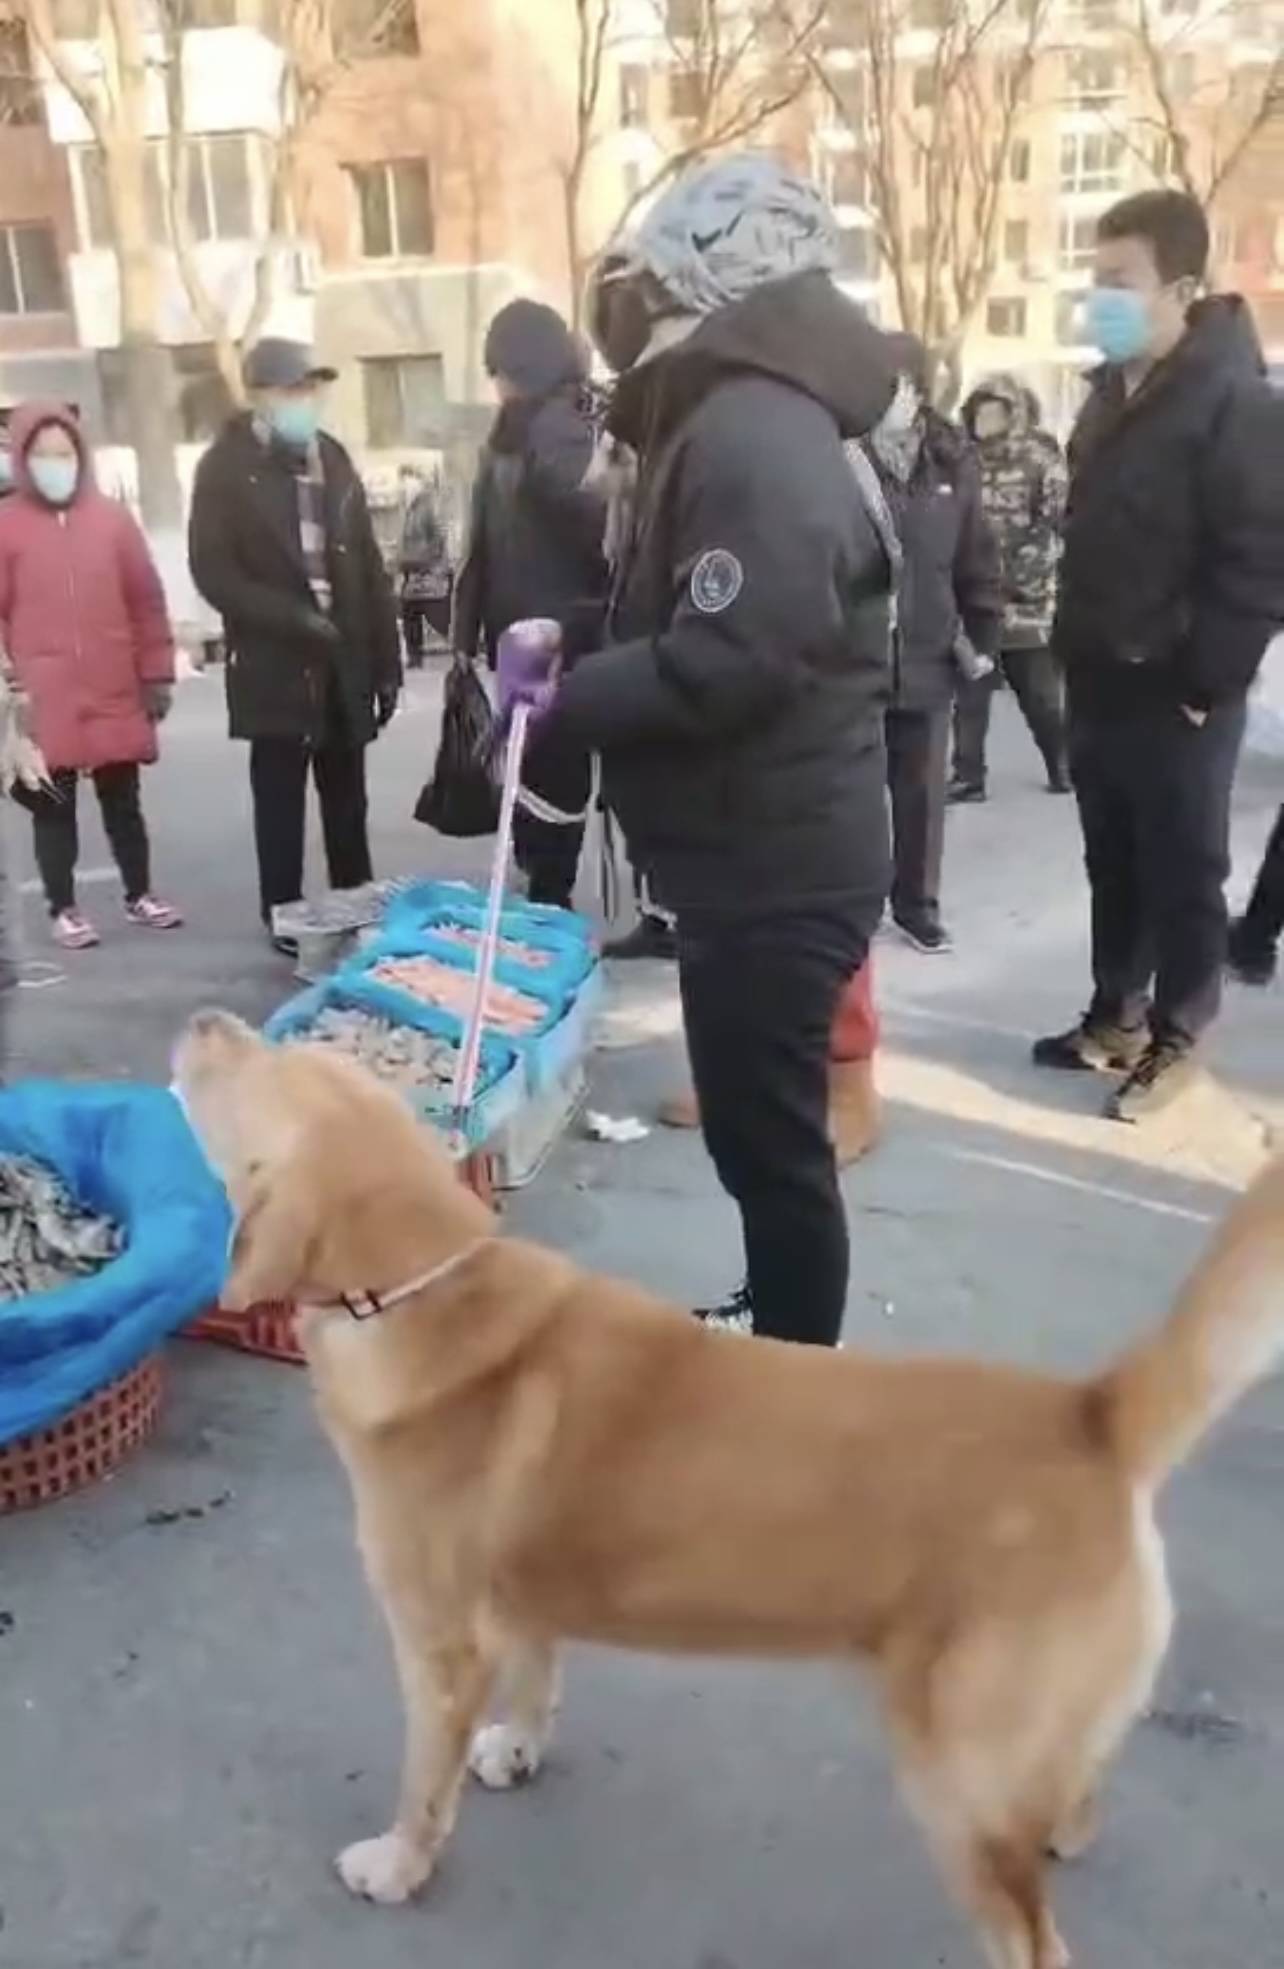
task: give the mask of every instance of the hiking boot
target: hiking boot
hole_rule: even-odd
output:
[[[1106,1118],[1123,1122],[1136,1122],[1167,1107],[1189,1086],[1196,1073],[1196,1064],[1191,1043],[1178,1035],[1166,1035],[1152,1039],[1127,1077],[1108,1099],[1103,1110]]]
[[[676,934],[673,926],[662,918],[644,913],[630,931],[619,937],[606,941],[603,946],[603,956],[608,959],[625,960],[638,960],[647,959],[673,961],[677,958]]]
[[[906,912],[892,916],[895,924],[907,942],[923,954],[942,954],[953,950],[952,939],[939,917],[927,912]]]
[[[881,1108],[874,1081],[872,1059],[851,1061],[831,1061],[829,1068],[829,1130],[839,1168],[846,1167],[866,1154],[877,1142],[881,1124]]]
[[[984,783],[955,778],[947,788],[947,801],[951,804],[977,804],[986,802],[987,792]]]
[[[83,950],[95,947],[100,943],[100,937],[91,922],[73,906],[58,913],[52,918],[51,931],[53,941],[63,949],[71,951]]]
[[[693,1088],[688,1088],[661,1101],[657,1109],[657,1118],[662,1125],[673,1129],[694,1130],[701,1126],[701,1117],[698,1101]]]
[[[714,1307],[694,1309],[694,1317],[706,1327],[752,1336],[754,1330],[752,1302],[748,1285],[744,1283],[725,1301]]]
[[[1266,935],[1256,930],[1247,916],[1233,920],[1228,933],[1227,968],[1231,975],[1241,983],[1256,987],[1267,987],[1275,977],[1278,959],[1276,943]]]
[[[183,919],[178,910],[168,903],[147,893],[125,903],[125,913],[128,920],[137,926],[154,930],[171,930],[182,926]]]
[[[1036,1040],[1032,1049],[1034,1065],[1066,1071],[1131,1071],[1139,1062],[1148,1045],[1149,1033],[1145,1026],[1127,1027],[1096,1017],[1090,1012],[1085,1014],[1076,1026],[1063,1033],[1043,1037]]]

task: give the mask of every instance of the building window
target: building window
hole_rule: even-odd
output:
[[[1112,191],[1122,185],[1125,159],[1125,143],[1122,135],[1106,132],[1080,132],[1065,134],[1062,139],[1060,175],[1061,189],[1066,192]]]
[[[935,104],[937,97],[937,73],[935,65],[930,63],[924,63],[915,66],[912,79],[912,96],[913,106],[917,109],[929,108]]]
[[[43,119],[41,94],[33,73],[30,46],[25,26],[19,19],[0,20],[0,125],[38,125]]]
[[[344,0],[340,13],[345,38],[356,54],[370,58],[396,55],[413,57],[421,53],[415,0]]]
[[[701,72],[698,68],[674,68],[669,71],[668,84],[669,114],[674,121],[695,121],[700,118],[704,105],[704,84]]]
[[[705,22],[705,0],[666,0],[664,9],[665,31],[670,38],[682,40],[695,40],[701,35]]]
[[[877,270],[877,255],[872,231],[865,225],[841,227],[839,231],[838,278],[866,281],[874,278]]]
[[[868,121],[868,73],[862,68],[832,68],[826,71],[826,92],[834,121],[840,127],[863,133]]]
[[[1077,106],[1087,108],[1103,106],[1117,100],[1123,95],[1125,79],[1123,65],[1114,53],[1105,49],[1088,48],[1073,53],[1069,60],[1069,91],[1072,102]]]
[[[188,140],[187,219],[193,237],[197,242],[251,238],[255,232],[248,145],[241,135],[220,135]]]
[[[928,228],[922,225],[916,225],[911,229],[909,245],[909,257],[912,265],[921,266],[926,262],[928,251]]]
[[[645,127],[648,119],[649,95],[649,72],[643,64],[625,63],[619,71],[619,93],[620,97],[619,118],[621,127],[629,129]]]
[[[986,333],[993,338],[1020,338],[1025,336],[1027,321],[1027,303],[1023,297],[991,298],[987,303],[986,316]]]
[[[52,226],[35,224],[0,226],[0,316],[7,316],[57,312],[65,307],[65,297],[56,237]]]
[[[1083,342],[1082,317],[1085,296],[1083,292],[1063,292],[1056,297],[1055,333],[1058,344],[1067,347],[1081,346]]]
[[[100,148],[85,146],[72,151],[80,189],[79,212],[80,245],[86,249],[111,248],[114,236],[104,157]],[[165,186],[161,159],[163,146],[159,141],[147,145],[144,162],[144,193],[148,236],[153,244],[165,246],[170,237]]]
[[[183,29],[219,29],[233,27],[238,24],[237,0],[182,0],[181,21]]]
[[[1025,264],[1029,258],[1029,223],[1026,219],[1008,220],[1005,224],[1003,239],[1003,259],[1010,264]]]
[[[52,0],[52,17],[57,36],[66,39],[95,39],[99,32],[100,0]]]
[[[953,9],[951,0],[911,0],[910,11],[910,23],[912,27],[937,31],[949,26]]]
[[[1195,92],[1197,81],[1197,64],[1195,54],[1188,52],[1169,55],[1168,66],[1171,90],[1177,102],[1187,101]]]
[[[361,254],[366,258],[428,256],[434,251],[434,220],[428,164],[422,157],[346,167],[356,195]]]
[[[438,447],[444,439],[445,396],[443,360],[438,354],[366,358],[361,363],[365,402],[367,441],[372,448]]]
[[[1015,183],[1027,183],[1030,177],[1031,163],[1031,148],[1028,139],[1020,138],[1012,142],[1009,156],[1008,171],[1009,179]]]
[[[869,204],[869,173],[867,161],[858,151],[842,151],[830,153],[830,198],[835,205],[864,207]]]
[[[1097,246],[1098,220],[1095,215],[1089,216],[1066,214],[1060,219],[1058,256],[1060,267],[1066,271],[1082,271],[1091,267]]]
[[[626,160],[622,166],[622,181],[626,205],[631,208],[641,197],[643,186],[643,166],[636,160]]]
[[[1070,28],[1107,29],[1117,25],[1120,11],[1120,0],[1072,0],[1068,10],[1067,24]]]

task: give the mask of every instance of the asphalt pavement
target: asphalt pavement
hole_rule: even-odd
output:
[[[556,1751],[538,1786],[514,1797],[469,1796],[454,1847],[422,1905],[381,1912],[348,1901],[329,1868],[335,1849],[384,1825],[397,1772],[397,1711],[384,1641],[355,1566],[345,1490],[297,1371],[184,1342],[170,1348],[170,1400],[158,1437],[112,1482],[65,1504],[0,1522],[0,1966],[13,1969],[685,1969],[972,1969],[976,1956],[896,1799],[870,1698],[836,1672],[576,1653]],[[1284,1120],[1283,994],[1231,991],[1202,1083],[1172,1116],[1141,1130],[1100,1121],[1096,1081],[1041,1079],[1027,1063],[1030,1037],[1072,1017],[1084,1002],[1085,902],[1071,802],[1049,798],[1008,704],[1000,703],[991,803],[951,815],[945,896],[958,950],[938,959],[879,942],[888,1132],[878,1153],[846,1178],[855,1247],[847,1342],[895,1352],[947,1348],[1076,1369],[1100,1360],[1159,1316],[1204,1237]],[[1103,1843],[1056,1884],[1062,1923],[1083,1969],[1284,1969],[1284,1565],[1284,1383],[1275,1378],[1249,1396],[1173,1485],[1163,1505],[1180,1620],[1154,1710],[1131,1737],[1112,1781]],[[243,751],[225,742],[217,673],[184,686],[146,793],[160,886],[189,912],[189,928],[164,938],[129,929],[87,799],[84,900],[105,932],[98,952],[54,959],[31,887],[19,896],[23,976],[11,1032],[9,1072],[163,1077],[174,1031],[193,1006],[216,1001],[260,1018],[291,986],[257,929]],[[578,1258],[693,1304],[735,1282],[736,1228],[696,1139],[657,1131],[631,1147],[568,1139],[510,1210],[515,1224]],[[673,979],[664,966],[619,967],[593,1068],[593,1106],[644,1117],[681,1073]],[[428,676],[371,757],[376,850],[381,872],[478,873],[486,849],[440,843],[409,818],[433,751],[437,679]],[[1247,761],[1236,800],[1237,891],[1247,883],[1279,797],[1279,766]],[[31,880],[20,817],[9,812],[11,880]]]

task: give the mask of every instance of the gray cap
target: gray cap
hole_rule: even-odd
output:
[[[331,383],[337,379],[337,370],[318,363],[310,345],[285,338],[264,337],[248,352],[243,361],[243,380],[248,389],[294,388],[308,383]]]

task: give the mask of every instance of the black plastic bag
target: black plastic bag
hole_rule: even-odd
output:
[[[414,818],[444,835],[458,838],[482,836],[496,832],[501,797],[491,769],[495,745],[495,719],[485,687],[471,659],[456,655],[445,680],[441,735],[432,777],[424,787],[414,809]]]

